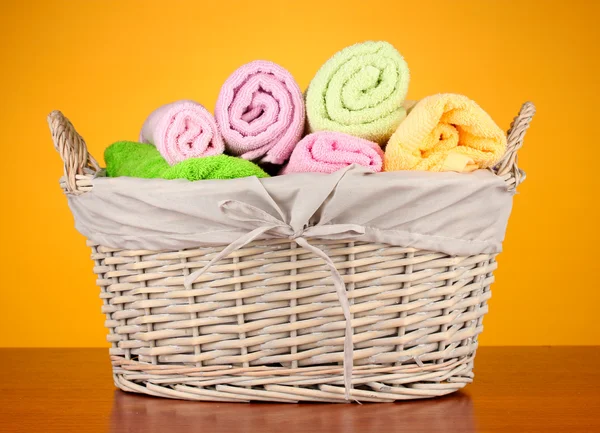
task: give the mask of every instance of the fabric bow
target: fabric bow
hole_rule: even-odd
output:
[[[343,362],[345,393],[345,398],[349,400],[352,387],[353,349],[352,337],[353,333],[349,303],[344,282],[334,263],[326,253],[306,240],[307,237],[311,237],[331,240],[348,238],[362,235],[366,232],[362,226],[351,224],[334,224],[306,226],[297,232],[293,227],[283,221],[256,207],[246,203],[234,200],[226,200],[219,203],[220,210],[230,219],[256,225],[256,228],[231,243],[218,254],[205,266],[201,269],[192,273],[185,278],[184,285],[187,290],[191,290],[195,280],[202,275],[214,264],[268,232],[271,236],[279,238],[287,238],[324,260],[330,271],[333,279],[333,283],[344,315],[345,321],[344,357]]]

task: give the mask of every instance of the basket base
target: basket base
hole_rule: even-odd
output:
[[[278,368],[251,367],[242,369],[206,369],[181,366],[168,368],[143,364],[120,357],[113,356],[115,386],[124,391],[174,399],[221,402],[272,402],[283,403],[316,402],[346,403],[341,369],[336,366],[326,366],[291,369],[282,367]],[[435,364],[409,365],[391,367],[377,366],[365,366],[357,368],[353,377],[354,388],[350,393],[353,402],[389,402],[437,397],[455,392],[472,382],[474,353],[470,356]]]

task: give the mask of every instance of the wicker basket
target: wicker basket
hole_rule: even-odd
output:
[[[457,257],[435,252],[366,242],[310,240],[333,260],[345,283],[350,306],[353,353],[352,389],[344,387],[343,350],[346,322],[330,279],[331,273],[323,260],[290,240],[262,240],[247,245],[211,267],[210,273],[200,276],[193,290],[184,290],[183,279],[205,265],[225,247],[207,247],[174,251],[119,250],[90,243],[105,313],[115,385],[122,390],[164,397],[203,401],[346,402],[347,393],[353,401],[384,402],[440,396],[462,388],[473,379],[473,362],[496,266],[495,255]],[[91,178],[100,168],[69,121],[57,111],[48,116],[54,142],[64,162],[65,174],[60,183],[67,194],[83,194],[92,188]],[[517,152],[536,108],[526,102],[508,132],[508,153],[493,171],[513,190],[525,177],[517,165]]]

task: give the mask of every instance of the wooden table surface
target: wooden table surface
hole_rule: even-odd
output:
[[[283,433],[304,432],[318,433],[419,432],[545,432],[600,432],[600,347],[484,347],[479,349],[475,364],[475,381],[460,392],[442,398],[409,402],[374,404],[283,404],[205,403],[170,400],[125,393],[113,387],[107,349],[0,349],[0,432],[174,432],[201,432],[206,433],[237,432]]]

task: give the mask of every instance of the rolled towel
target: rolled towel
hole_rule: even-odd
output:
[[[144,123],[140,135],[140,142],[155,145],[159,152],[169,164],[174,164],[190,158],[218,155],[224,152],[224,144],[213,116],[201,105],[193,101],[183,100],[162,106],[151,113]]]
[[[491,167],[500,160],[506,149],[506,135],[494,122],[489,115],[474,102],[465,96],[454,94],[439,94],[424,98],[411,108],[407,117],[390,138],[385,151],[385,171],[408,170],[445,171],[468,172],[478,169]]]
[[[365,167],[374,172],[382,172],[384,155],[379,144],[339,132],[320,131],[306,136],[296,145],[289,162],[280,173],[287,174],[297,172],[309,172],[332,173],[354,163]]]
[[[197,158],[190,158],[174,165],[169,165],[153,145],[125,141],[114,143],[105,150],[106,171],[108,177],[117,177],[122,176],[144,178],[185,179],[192,181],[207,179],[232,179],[253,176],[260,178],[269,177],[265,172],[252,162],[226,155],[219,155]]]
[[[228,150],[232,154],[250,160],[258,160],[263,163],[282,164],[288,159],[294,147],[301,137],[304,129],[305,113],[302,94],[297,84],[289,72],[280,66],[267,61],[253,61],[237,69],[222,86],[215,109],[215,116]]]
[[[390,43],[369,41],[348,47],[337,53],[322,66],[309,85],[306,95],[307,120],[310,132],[326,130],[343,132],[382,144],[386,142],[407,114],[403,106],[409,83],[409,71],[406,62],[397,50]]]

